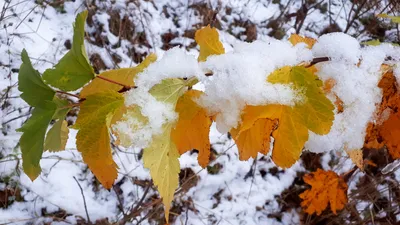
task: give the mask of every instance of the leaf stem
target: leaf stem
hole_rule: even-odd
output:
[[[308,68],[318,63],[323,62],[330,61],[330,58],[328,57],[319,57],[317,58],[313,58],[313,59],[310,63],[310,64],[305,67]]]
[[[68,95],[79,99],[81,98],[77,95],[66,92],[60,91],[56,91],[56,93]]]
[[[131,89],[131,87],[127,85],[121,83],[107,78],[100,75],[95,76],[100,79],[104,80],[108,82],[122,86],[124,89],[129,89],[127,90]]]

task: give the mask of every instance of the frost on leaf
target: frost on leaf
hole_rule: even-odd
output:
[[[168,124],[163,127],[163,133],[154,137],[149,147],[144,150],[143,157],[144,166],[150,169],[150,173],[153,180],[162,198],[165,209],[165,217],[168,224],[169,220],[170,205],[174,197],[174,193],[179,184],[179,179],[178,175],[180,171],[179,154],[177,149],[174,143],[171,138],[171,132],[172,124]]]
[[[179,153],[182,154],[190,150],[195,149],[199,151],[198,162],[203,168],[206,167],[209,161],[210,151],[210,146],[209,133],[212,120],[207,114],[206,110],[200,107],[195,101],[195,99],[200,97],[203,92],[195,90],[189,90],[182,95],[179,99],[177,103],[175,111],[179,114],[179,118],[177,122],[175,127],[171,130],[171,136],[177,148]]]
[[[345,181],[334,172],[332,171],[324,171],[318,168],[317,171],[309,174],[306,174],[303,178],[304,182],[311,185],[311,189],[305,191],[298,196],[303,200],[300,205],[304,208],[306,213],[311,214],[315,213],[319,215],[327,208],[329,203],[331,211],[336,215],[337,211],[343,209],[348,200],[347,199],[347,189],[348,187]]]
[[[243,110],[242,117],[242,124],[236,129],[231,130],[233,137],[237,143],[241,159],[247,159],[250,157],[256,157],[257,152],[267,153],[269,149],[270,134],[274,139],[272,158],[277,165],[285,168],[293,165],[299,158],[305,143],[308,139],[308,134],[309,130],[321,135],[329,133],[334,117],[333,111],[334,107],[330,101],[323,93],[321,88],[322,84],[314,74],[302,67],[284,67],[272,73],[267,80],[272,83],[291,84],[295,89],[302,90],[304,95],[304,100],[299,102],[295,106],[277,105],[279,104],[260,106],[248,106]],[[268,120],[259,120],[261,119],[270,119]]]
[[[225,52],[224,48],[220,40],[219,39],[219,35],[217,29],[213,28],[211,28],[209,24],[208,26],[196,31],[195,35],[195,39],[196,43],[200,46],[200,54],[198,60],[201,61],[206,61],[207,57],[211,55],[215,55],[224,54]]]
[[[104,77],[109,79],[126,85],[130,87],[134,86],[134,79],[138,73],[142,72],[145,69],[153,62],[156,61],[157,58],[155,54],[151,54],[146,57],[144,61],[137,66],[132,68],[124,68],[113,70],[106,71],[100,74],[100,76]],[[85,98],[86,96],[94,94],[99,92],[112,91],[117,91],[121,90],[121,86],[96,77],[91,83],[84,87],[80,93],[80,97]]]
[[[83,11],[77,15],[74,25],[74,30],[72,46],[71,50],[64,55],[63,57],[53,69],[48,69],[44,72],[43,77],[46,83],[52,86],[60,89],[64,91],[72,91],[80,88],[88,82],[95,77],[95,73],[88,60],[86,52],[84,45],[84,39],[85,33],[84,28],[85,22],[89,11]]]
[[[364,147],[378,149],[386,146],[389,152],[393,159],[399,159],[400,157],[400,96],[396,84],[396,79],[394,75],[393,76],[393,71],[389,70],[383,76],[381,80],[378,85],[382,90],[383,94],[381,104],[376,113],[376,123],[369,123],[367,129],[367,133],[365,139]]]
[[[77,148],[82,154],[84,162],[87,164],[93,173],[106,189],[110,189],[114,181],[117,177],[117,166],[113,160],[111,152],[109,128],[111,119],[115,111],[125,103],[122,94],[114,92],[104,92],[88,96],[82,104],[76,123],[74,126],[79,129],[76,138]]]

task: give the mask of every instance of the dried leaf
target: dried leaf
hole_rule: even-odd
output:
[[[354,150],[346,150],[346,152],[349,156],[352,161],[359,169],[364,170],[364,164],[363,155],[363,151],[360,149],[356,149]]]
[[[376,123],[369,123],[366,132],[364,147],[369,148],[374,148],[378,149],[386,145],[390,154],[394,160],[400,158],[400,98],[400,94],[397,89],[396,83],[396,79],[393,74],[393,71],[389,70],[388,72],[384,66],[382,70],[386,71],[378,85],[382,89],[383,95],[380,107],[376,111],[377,118],[375,119]]]
[[[316,42],[316,39],[311,38],[307,37],[304,37],[297,34],[293,34],[289,37],[289,41],[290,41],[292,45],[295,45],[299,43],[303,43],[307,44],[308,48],[310,48],[311,49]]]
[[[327,208],[329,202],[331,211],[336,215],[338,210],[342,210],[347,202],[347,189],[348,187],[344,180],[332,171],[324,171],[318,168],[317,171],[309,174],[306,174],[303,178],[304,182],[311,185],[311,189],[303,192],[298,196],[303,200],[300,205],[304,208],[306,213],[311,214],[315,213],[319,215]]]

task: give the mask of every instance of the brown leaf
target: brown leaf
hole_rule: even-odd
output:
[[[361,149],[356,149],[354,150],[346,150],[346,152],[349,156],[352,161],[356,166],[362,170],[364,169],[364,166],[363,153]]]

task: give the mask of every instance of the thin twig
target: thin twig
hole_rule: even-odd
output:
[[[120,221],[119,224],[124,224],[128,222],[132,219],[140,214],[144,209],[144,208],[138,210],[142,205],[152,185],[152,182],[149,182],[140,200],[136,203],[135,207],[131,210],[129,214],[124,216],[123,220]],[[159,200],[161,200],[160,198]],[[153,205],[152,203],[151,205]],[[146,208],[148,207],[144,207]]]
[[[74,179],[78,185],[80,189],[84,204],[85,211],[87,218],[88,223],[91,224],[92,224],[90,220],[90,219],[87,208],[86,200],[84,195],[83,190],[80,184],[76,178],[77,177],[73,176]]]

